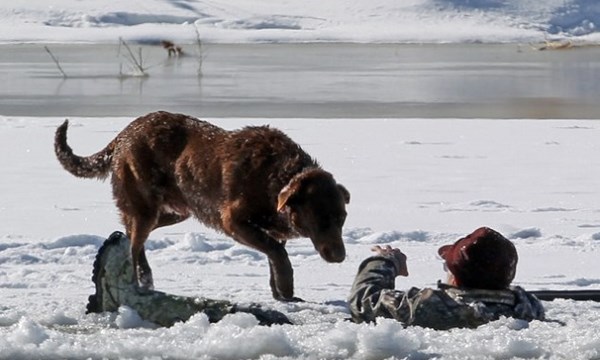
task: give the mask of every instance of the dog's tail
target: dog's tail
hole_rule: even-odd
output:
[[[57,158],[63,167],[69,172],[77,177],[105,179],[110,171],[110,166],[115,142],[113,141],[106,147],[100,151],[92,155],[85,157],[79,156],[74,154],[72,149],[67,143],[67,136],[68,120],[65,120],[63,124],[58,127],[55,134],[55,138],[54,147]]]

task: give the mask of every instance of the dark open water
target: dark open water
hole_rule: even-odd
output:
[[[315,44],[204,45],[201,68],[194,45],[183,46],[189,56],[169,59],[162,47],[142,46],[142,53],[149,77],[143,78],[119,77],[119,72],[130,72],[127,59],[118,56],[118,45],[48,45],[69,77],[64,80],[43,45],[0,45],[0,115],[17,116],[136,116],[159,109],[181,112],[201,117],[358,117],[362,118],[399,117],[550,118],[600,118],[600,46],[558,51],[536,51],[527,46],[507,45],[395,45]]]

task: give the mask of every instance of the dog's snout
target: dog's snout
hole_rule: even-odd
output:
[[[346,256],[345,248],[343,246],[341,247],[326,247],[326,246],[321,249],[320,254],[322,258],[328,262],[334,263],[338,263],[343,262]]]

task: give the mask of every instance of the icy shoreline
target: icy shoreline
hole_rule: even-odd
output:
[[[432,0],[408,0],[401,3],[391,0],[375,0],[367,2],[350,3],[342,0],[332,0],[325,3],[316,0],[294,1],[278,3],[262,0],[240,1],[210,1],[164,2],[156,0],[115,4],[105,0],[87,2],[64,0],[49,6],[44,1],[29,1],[0,6],[0,42],[22,43],[27,42],[82,42],[115,43],[120,36],[129,41],[149,41],[167,38],[173,41],[191,43],[196,39],[196,28],[204,41],[215,43],[290,43],[325,42],[382,43],[524,43],[546,39],[565,38],[591,42],[598,41],[597,25],[600,21],[600,8],[595,0],[566,0],[530,1],[518,0],[496,1]]]

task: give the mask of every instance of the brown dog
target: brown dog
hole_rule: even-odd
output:
[[[294,300],[292,267],[284,246],[287,239],[301,236],[310,238],[322,258],[329,262],[342,262],[346,256],[341,234],[346,215],[345,204],[349,203],[350,193],[284,133],[268,127],[247,127],[234,131],[227,131],[209,123],[184,115],[165,112],[154,112],[136,119],[121,132],[102,150],[88,157],[76,156],[67,143],[67,120],[57,129],[55,137],[55,150],[57,158],[66,170],[78,177],[105,179],[112,171],[113,194],[128,236],[131,240],[134,271],[141,286],[152,288],[152,274],[144,252],[144,243],[153,229],[181,222],[192,215],[208,226],[222,231],[237,241],[264,253],[269,258],[271,290],[274,298],[282,300]]]

